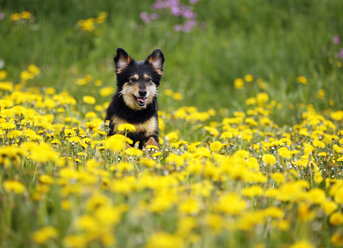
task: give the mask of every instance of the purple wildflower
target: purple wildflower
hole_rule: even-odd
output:
[[[175,25],[174,28],[174,30],[178,32],[183,31],[183,26],[181,25]]]
[[[150,19],[153,20],[157,20],[159,16],[158,15],[157,13],[153,13],[150,15]]]
[[[1,12],[0,15],[0,20],[4,19],[5,15],[5,14]]]
[[[193,20],[188,20],[184,25],[184,32],[190,32],[192,29],[197,23],[197,21]]]
[[[341,50],[340,48],[339,57],[339,58],[343,58],[343,47]]]
[[[340,43],[340,38],[337,36],[336,35],[333,39],[333,43],[336,44]]]
[[[195,4],[200,0],[189,0],[190,4]]]
[[[150,23],[150,19],[148,13],[147,12],[143,12],[140,14],[140,18],[144,21],[143,22],[147,24],[148,23]]]

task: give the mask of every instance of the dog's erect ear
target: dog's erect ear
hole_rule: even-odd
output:
[[[157,49],[153,51],[151,55],[149,55],[145,61],[145,63],[147,63],[151,64],[155,71],[160,75],[162,75],[163,71],[164,56],[163,55],[162,51],[158,49]]]
[[[126,69],[129,64],[134,62],[134,58],[133,60],[124,49],[118,47],[116,56],[114,57],[115,69],[116,74],[118,74],[122,72],[122,71]]]

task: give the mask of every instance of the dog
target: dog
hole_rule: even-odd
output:
[[[118,47],[116,56],[114,57],[115,71],[117,82],[117,89],[107,110],[105,121],[109,121],[110,130],[108,136],[118,133],[122,133],[118,130],[118,126],[125,123],[131,124],[135,126],[135,131],[127,134],[127,137],[133,140],[133,144],[139,143],[139,148],[142,149],[148,145],[153,145],[159,147],[159,136],[158,113],[157,91],[163,72],[164,56],[161,50],[157,49],[152,52],[145,60],[136,62],[124,49]]]

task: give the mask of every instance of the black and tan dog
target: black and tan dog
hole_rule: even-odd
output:
[[[157,49],[143,61],[136,62],[124,49],[118,48],[116,56],[114,57],[115,71],[117,78],[117,89],[107,110],[106,120],[109,120],[110,130],[108,134],[110,136],[116,133],[120,133],[118,130],[118,126],[125,123],[129,123],[135,126],[136,132],[128,133],[128,137],[133,140],[134,144],[139,141],[139,148],[141,149],[147,145],[154,145],[159,147],[159,133],[158,118],[157,87],[159,86],[163,71],[164,56],[161,50]]]

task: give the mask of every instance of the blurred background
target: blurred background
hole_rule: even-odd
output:
[[[172,92],[182,93],[174,96],[177,101],[170,102],[161,93],[160,106],[162,110],[168,108],[170,104],[179,106],[186,105],[196,106],[200,110],[212,108],[219,110],[234,111],[245,110],[258,93],[265,92],[279,109],[275,122],[286,123],[291,120],[290,115],[295,112],[299,106],[311,104],[318,110],[333,109],[342,109],[343,31],[343,0],[290,0],[286,1],[264,0],[243,0],[239,1],[217,0],[208,1],[198,0],[149,0],[145,1],[133,0],[122,1],[112,0],[48,0],[0,0],[0,70],[5,70],[7,74],[6,80],[21,82],[21,72],[31,64],[35,65],[41,70],[39,76],[26,82],[29,86],[54,87],[59,91],[66,90],[76,98],[86,95],[93,95],[105,102],[110,100],[110,96],[105,97],[98,94],[99,87],[88,85],[83,88],[82,80],[97,82],[101,87],[110,86],[115,87],[113,57],[117,47],[123,47],[135,60],[143,60],[156,48],[160,48],[166,57],[165,68],[160,90],[168,95]]]

